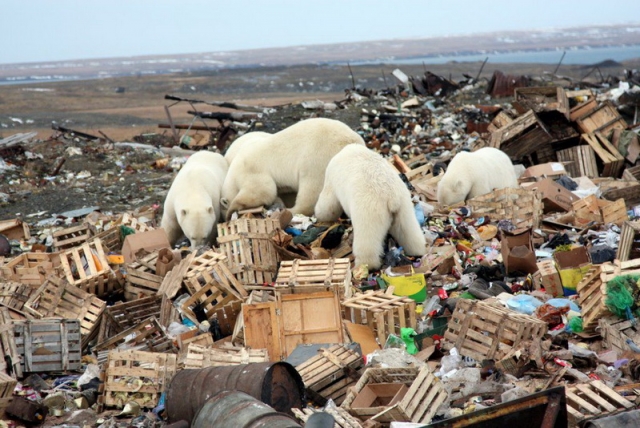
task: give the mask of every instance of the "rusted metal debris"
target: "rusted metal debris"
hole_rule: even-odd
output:
[[[520,75],[522,76],[506,75],[497,69],[489,81],[486,93],[491,95],[493,97],[504,97],[513,96],[515,88],[525,87],[530,86],[531,80],[528,76]]]

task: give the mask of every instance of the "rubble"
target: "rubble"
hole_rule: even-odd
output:
[[[468,77],[459,83],[426,71],[423,77],[411,77],[396,69],[397,86],[376,92],[353,87],[336,103],[315,100],[270,109],[167,95],[165,100],[191,105],[192,124],[175,124],[166,106],[169,134],[142,135],[133,142],[115,142],[102,132],[100,137],[53,124],[55,132],[48,141],[37,141],[34,134],[18,134],[0,140],[3,216],[0,225],[0,307],[0,419],[61,425],[115,426],[121,421],[144,427],[206,418],[205,409],[228,402],[263,401],[265,414],[277,411],[284,422],[302,425],[317,413],[329,414],[340,427],[392,426],[401,421],[442,426],[462,420],[506,421],[525,408],[531,420],[554,420],[546,427],[602,423],[620,412],[628,413],[640,403],[640,338],[636,332],[640,270],[640,199],[637,116],[638,73],[629,72],[614,86],[573,83],[570,87],[496,72],[489,83]],[[218,225],[217,246],[191,251],[184,244],[171,249],[159,224],[160,207],[174,173],[195,150],[223,151],[235,137],[255,129],[270,129],[272,117],[296,110],[296,118],[351,112],[368,147],[387,157],[412,192],[417,217],[430,246],[423,258],[406,257],[390,238],[380,272],[353,265],[352,229],[347,218],[329,226],[290,213],[282,206],[241,211],[238,218]],[[439,206],[435,195],[441,171],[456,153],[487,146],[501,149],[520,165],[520,188],[499,190],[450,207]],[[176,411],[190,399],[184,393],[195,381],[186,369],[222,374],[229,383],[232,371],[268,366],[284,370],[293,378],[263,378],[275,390],[286,383],[287,400],[262,396],[247,386],[229,385],[249,395],[222,394],[215,381],[209,382],[214,398],[191,402],[186,416]],[[7,210],[33,193],[59,199],[55,205],[9,215]],[[470,92],[478,98],[508,96],[499,104],[468,102]],[[197,104],[234,109],[234,113],[196,111]],[[80,200],[100,188],[100,197]]]

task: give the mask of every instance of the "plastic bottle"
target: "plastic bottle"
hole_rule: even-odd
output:
[[[423,313],[428,314],[435,310],[439,310],[441,307],[440,303],[439,305],[440,300],[439,296],[435,295],[434,294],[427,302],[424,306],[424,310]]]

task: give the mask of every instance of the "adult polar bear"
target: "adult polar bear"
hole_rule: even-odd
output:
[[[447,206],[489,193],[496,189],[509,188],[517,188],[518,184],[513,164],[507,154],[496,148],[486,147],[473,152],[460,152],[453,157],[444,175],[438,184],[437,197],[439,204]]]
[[[335,221],[343,211],[350,217],[354,229],[353,250],[356,266],[366,264],[371,269],[379,269],[384,251],[384,239],[389,232],[407,254],[421,256],[426,253],[426,239],[416,218],[410,192],[395,169],[378,154],[363,146],[351,145],[342,149],[328,164],[323,188],[315,208],[315,215],[319,221]]]
[[[278,193],[297,192],[295,204],[290,210],[294,214],[312,215],[324,181],[326,166],[334,155],[347,145],[356,144],[364,146],[364,142],[360,135],[340,121],[323,118],[314,118],[301,121],[274,134],[270,137],[253,141],[251,145],[238,151],[230,166],[223,186],[221,204],[227,221],[235,211],[274,204]]]
[[[200,151],[190,156],[176,176],[169,190],[165,200],[161,226],[166,231],[170,243],[174,245],[183,233],[189,239],[192,249],[210,242],[215,235],[217,223],[221,213],[220,202],[221,188],[228,170],[228,164],[222,155],[206,151]]]
[[[233,142],[228,148],[225,153],[224,157],[227,161],[230,166],[237,155],[243,148],[250,146],[257,141],[261,141],[271,136],[272,134],[266,132],[258,131],[255,131],[244,134],[235,140]]]

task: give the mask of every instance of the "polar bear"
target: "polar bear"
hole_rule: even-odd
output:
[[[251,143],[251,150],[239,150],[230,166],[223,186],[221,204],[228,221],[234,212],[255,207],[272,205],[279,193],[297,193],[295,203],[289,210],[294,214],[312,215],[319,195],[323,185],[326,166],[332,157],[344,147],[351,144],[365,145],[363,138],[342,122],[325,118],[314,118],[301,121],[266,138]]]
[[[216,227],[220,214],[220,202],[221,188],[228,170],[228,164],[222,155],[206,151],[200,151],[190,156],[176,176],[171,185],[165,200],[161,226],[166,232],[170,242],[173,246],[183,234],[189,239],[192,249],[210,242],[216,233]]]
[[[513,165],[507,154],[496,148],[486,147],[473,152],[460,152],[453,158],[448,166],[444,175],[438,184],[437,199],[439,204],[447,206],[489,193],[496,189],[509,188],[518,188],[518,183]]]
[[[323,188],[315,208],[315,215],[319,221],[335,221],[343,211],[350,217],[354,229],[353,248],[356,266],[366,264],[371,269],[380,269],[386,234],[390,233],[400,246],[404,248],[406,254],[420,256],[426,254],[426,239],[416,218],[410,192],[396,170],[378,154],[361,145],[349,145],[342,149],[328,164]]]
[[[230,165],[231,164],[238,152],[244,147],[249,146],[256,141],[262,140],[271,136],[272,134],[266,132],[258,131],[255,131],[244,134],[232,142],[232,143],[226,151],[224,157]]]

